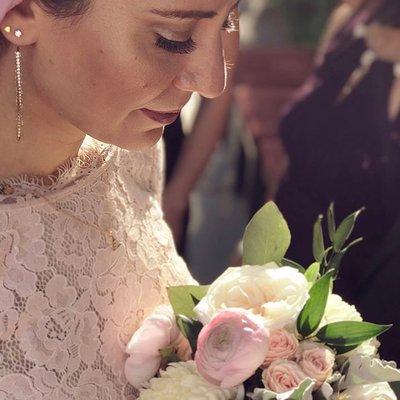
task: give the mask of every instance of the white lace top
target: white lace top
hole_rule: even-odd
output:
[[[193,282],[183,261],[177,256],[170,231],[163,220],[160,202],[162,181],[161,144],[147,151],[130,152],[90,140],[84,145],[80,155],[60,168],[59,175],[50,186],[43,186],[43,182],[24,177],[3,182],[19,188],[11,195],[0,195],[0,399],[37,400],[42,399],[57,400],[66,399],[103,400],[136,399],[137,394],[124,378],[123,369],[126,358],[124,351],[126,344],[143,319],[155,306],[167,301],[166,286]],[[88,225],[95,223],[105,230],[112,229],[122,245],[114,252],[104,234]],[[41,197],[43,195],[62,209],[89,223],[83,224],[59,211]],[[40,197],[31,195],[39,191]]]

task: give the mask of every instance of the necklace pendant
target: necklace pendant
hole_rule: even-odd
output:
[[[117,239],[116,238],[112,232],[111,231],[109,232],[110,244],[111,246],[113,251],[117,251],[121,246],[122,245],[120,241]]]

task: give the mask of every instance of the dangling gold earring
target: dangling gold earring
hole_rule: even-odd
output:
[[[17,135],[17,141],[20,142],[22,138],[22,133],[24,124],[23,115],[23,104],[22,71],[21,66],[22,54],[20,50],[19,45],[15,52],[15,67],[16,89],[16,119],[17,127],[16,125]]]
[[[23,113],[23,99],[22,64],[22,54],[18,45],[15,54],[15,71],[16,93],[16,129],[17,137],[16,135],[17,142],[20,142],[22,138],[22,133],[24,124]],[[20,29],[14,29],[14,35],[19,39],[23,34]],[[3,30],[7,33],[11,33],[11,26],[6,26]]]

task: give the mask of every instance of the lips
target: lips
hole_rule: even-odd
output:
[[[167,125],[171,124],[177,120],[180,114],[180,111],[172,112],[159,112],[147,109],[141,109],[142,112],[150,119],[163,125]]]

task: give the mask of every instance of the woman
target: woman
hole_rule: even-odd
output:
[[[166,286],[191,282],[191,277],[175,250],[171,234],[163,220],[160,205],[162,173],[158,142],[166,125],[174,121],[193,91],[211,99],[223,93],[226,77],[224,47],[235,24],[236,0],[112,0],[0,0],[1,55],[0,60],[0,398],[31,399],[135,399],[137,394],[124,377],[125,345],[142,320],[155,306],[166,301]]]
[[[322,44],[324,51],[316,70],[303,87],[291,109],[282,121],[281,134],[290,159],[290,167],[287,181],[282,184],[277,201],[288,221],[294,238],[289,257],[294,257],[305,265],[312,261],[309,256],[312,248],[312,226],[318,214],[326,211],[331,201],[335,200],[338,220],[361,207],[366,206],[366,210],[357,222],[356,235],[364,237],[364,242],[349,251],[343,261],[341,277],[336,287],[347,301],[357,304],[361,293],[370,291],[363,283],[369,266],[382,251],[386,235],[391,231],[400,214],[400,142],[399,138],[400,118],[398,114],[399,84],[400,79],[394,61],[400,61],[400,28],[370,25],[377,22],[386,24],[382,17],[386,14],[398,21],[392,9],[390,13],[386,12],[388,7],[399,10],[398,0],[367,0],[349,7],[342,7],[328,30],[329,36]],[[365,319],[380,323],[395,323],[396,327],[381,338],[390,354],[386,356],[400,361],[400,352],[397,345],[399,316],[394,305],[399,305],[399,296],[393,297],[398,285],[396,279],[386,279],[385,285],[380,279],[380,290],[375,290],[374,308],[359,308]],[[359,68],[361,59],[366,60],[373,50],[376,59],[362,79],[350,86],[346,85],[355,70]],[[365,39],[356,34],[363,25],[367,25]],[[387,314],[381,313],[382,304],[390,304]],[[376,40],[384,34],[385,40]],[[344,95],[343,88],[350,88]]]

